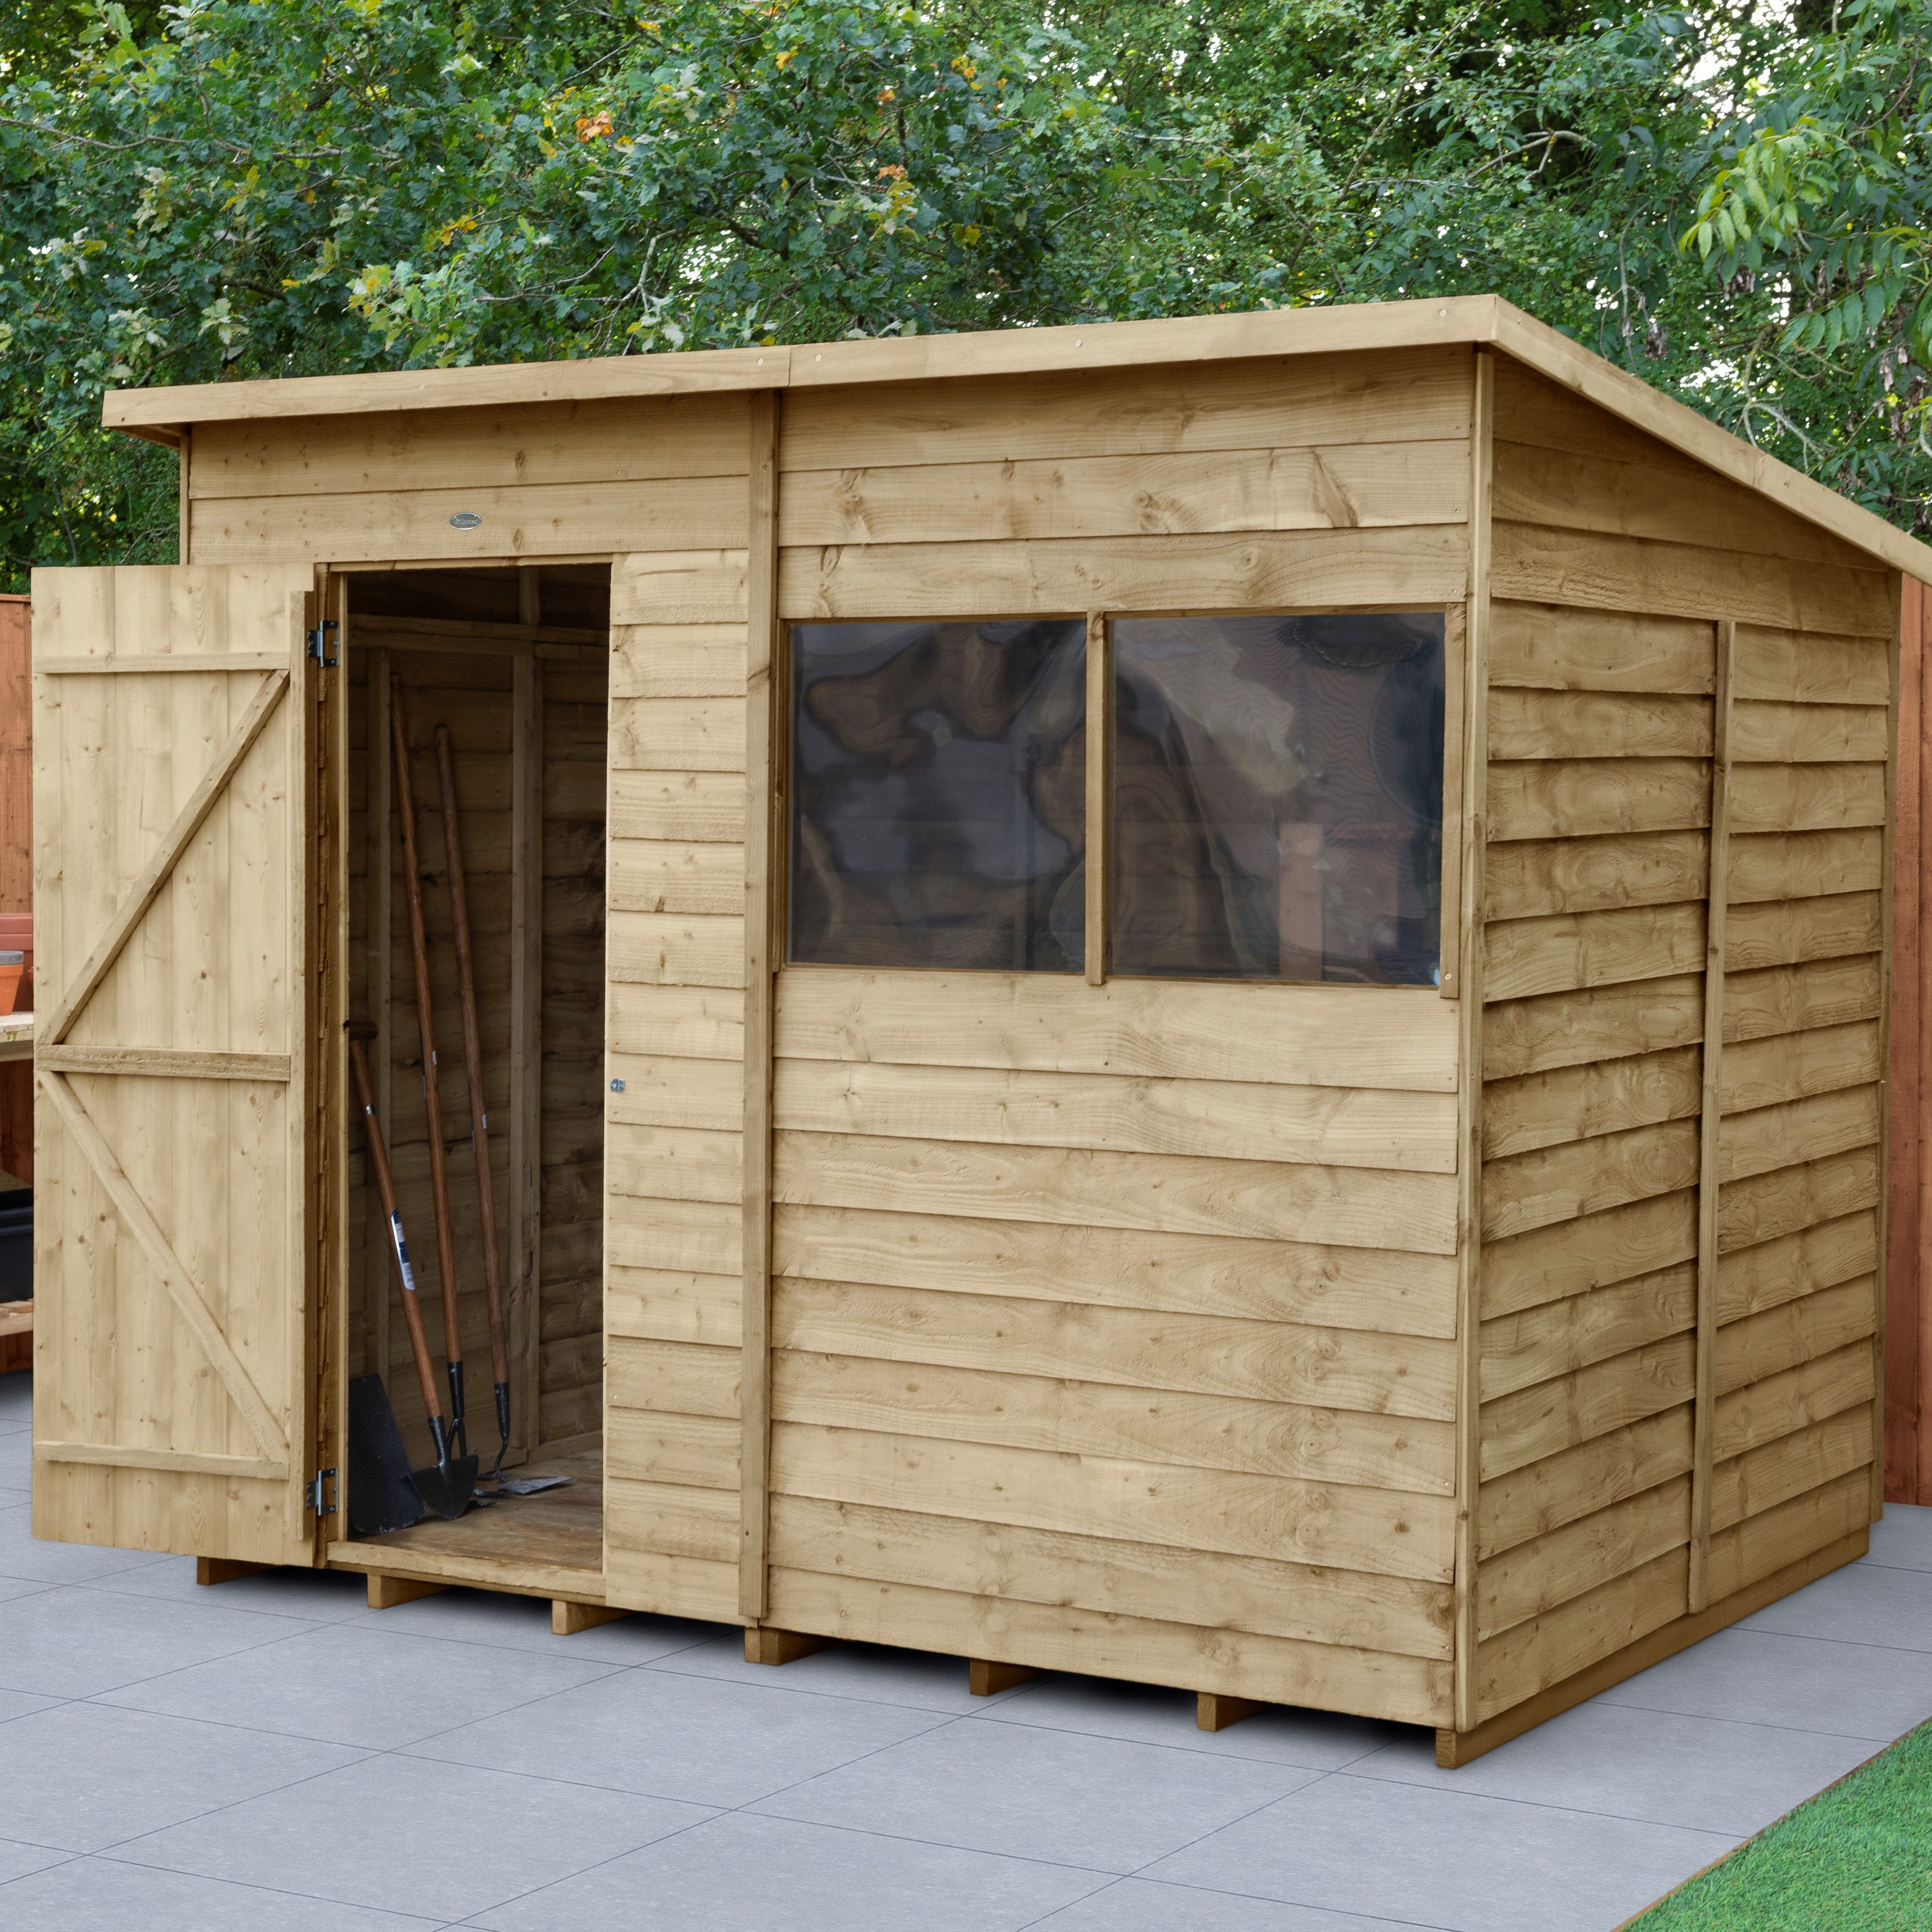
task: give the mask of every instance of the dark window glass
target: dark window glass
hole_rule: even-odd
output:
[[[1079,971],[1084,964],[1085,626],[1082,620],[805,625],[792,627],[793,806],[788,957],[794,962],[856,965]]]
[[[1444,618],[1432,614],[1123,620],[1112,624],[1115,683],[1109,970],[1121,974],[1432,984],[1438,980]]]

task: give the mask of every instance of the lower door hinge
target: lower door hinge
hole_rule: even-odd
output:
[[[319,1518],[338,1513],[335,1502],[326,1500],[325,1485],[328,1485],[328,1492],[333,1493],[338,1472],[333,1468],[322,1470],[305,1486],[306,1508]]]
[[[330,634],[338,630],[338,620],[324,618],[316,627],[307,632],[308,655],[325,668],[332,668],[338,664],[340,658],[327,655]]]

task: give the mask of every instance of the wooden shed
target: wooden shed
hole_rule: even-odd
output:
[[[1862,1552],[1878,1510],[1890,800],[1900,577],[1932,575],[1932,552],[1493,298],[116,393],[106,423],[180,448],[182,566],[38,572],[34,617],[39,1233],[33,1527],[42,1536],[370,1573],[376,1600],[456,1582],[552,1598],[561,1629],[626,1609],[739,1622],[766,1661],[842,1637],[960,1654],[982,1687],[1045,1667],[1184,1688],[1212,1726],[1276,1702],[1433,1726],[1444,1763],[1466,1758]],[[382,1376],[416,1461],[428,1450],[344,1038],[373,1025],[375,1092],[428,1314],[453,1291],[466,1355],[488,1362],[434,735],[442,727],[460,800],[518,1467],[573,1474],[570,1487],[382,1535],[353,1535],[339,1506],[349,1380]],[[413,789],[456,1246],[448,1282],[429,1240],[430,1148],[406,913],[400,779]],[[490,1458],[487,1365],[470,1433]]]

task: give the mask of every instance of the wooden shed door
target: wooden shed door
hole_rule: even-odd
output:
[[[314,1047],[316,908],[314,716],[322,670],[305,657],[304,619],[315,586],[308,568],[56,568],[34,574],[37,1138],[34,1534],[44,1538],[280,1564],[314,1562],[316,1541],[304,1495],[314,1454],[316,1166],[309,1098],[322,1072]]]

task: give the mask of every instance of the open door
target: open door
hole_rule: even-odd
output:
[[[320,1046],[324,893],[318,856],[320,680],[332,676],[307,655],[316,580],[307,566],[42,569],[33,578],[37,1142],[34,1532],[38,1537],[266,1563],[312,1564],[320,1544],[308,1489],[316,1463],[319,1257],[324,1210],[316,1142],[330,1070]]]

